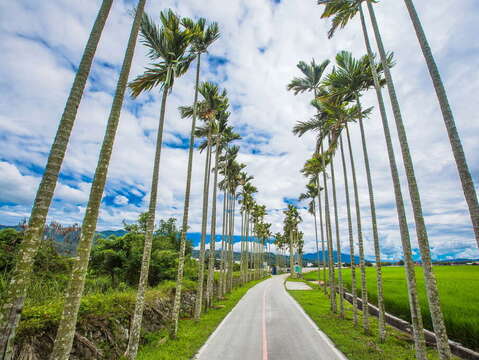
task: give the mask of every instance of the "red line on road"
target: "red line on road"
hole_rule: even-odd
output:
[[[268,360],[267,336],[266,319],[266,287],[263,294],[262,319],[262,354],[263,352],[262,360]]]

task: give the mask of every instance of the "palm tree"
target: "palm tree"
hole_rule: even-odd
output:
[[[290,253],[290,271],[291,277],[296,277],[294,270],[294,259],[295,247],[297,247],[297,240],[295,236],[295,232],[297,231],[297,226],[301,219],[298,212],[297,208],[292,204],[288,204],[287,210],[284,210],[283,212],[285,216],[284,223],[284,231],[285,235],[289,238],[289,243],[288,245]]]
[[[342,137],[341,134],[339,138],[343,172],[346,202],[347,213],[348,221],[348,231],[349,237],[350,255],[351,277],[351,289],[353,309],[353,322],[356,327],[358,323],[357,310],[356,278],[355,264],[354,239],[353,234],[350,201],[349,194],[348,177],[345,158],[344,153]]]
[[[320,157],[324,166],[330,161],[342,129],[345,128],[347,133],[348,143],[350,143],[347,123],[361,117],[366,117],[372,109],[361,111],[358,106],[348,106],[347,102],[338,103],[318,99],[312,101],[312,105],[317,109],[317,115],[309,121],[303,122],[298,122],[293,131],[301,136],[308,131],[314,131],[318,132],[318,143],[322,143],[326,137],[331,137],[329,145],[330,149]],[[352,149],[350,147],[350,159],[353,177],[353,185],[355,197],[357,221],[359,251],[361,275],[361,290],[363,304],[368,304],[367,295],[364,251],[359,200]],[[369,328],[368,311],[363,311],[363,326],[365,333],[369,332]],[[328,96],[322,94],[323,98],[327,100]],[[315,165],[321,170],[320,165]]]
[[[237,196],[237,189],[239,185],[239,175],[246,165],[234,161],[229,168],[228,181],[229,190],[231,199],[230,204],[229,231],[228,237],[229,239],[228,244],[229,248],[228,255],[228,266],[226,287],[228,292],[233,289],[233,282],[234,260],[234,226],[235,212]]]
[[[215,256],[216,228],[216,204],[217,198],[218,176],[220,155],[228,143],[241,138],[238,134],[233,132],[233,128],[227,125],[227,121],[231,113],[223,111],[218,114],[217,118],[216,127],[214,132],[215,152],[215,165],[213,171],[214,171],[212,216],[211,221],[211,236],[209,254],[209,265],[207,283],[206,298],[209,306],[211,306],[213,297],[213,286],[214,278]]]
[[[321,83],[321,79],[324,72],[330,61],[328,60],[323,61],[321,64],[316,64],[315,60],[313,59],[310,65],[306,64],[304,61],[300,61],[296,66],[300,69],[304,76],[303,78],[295,78],[288,84],[287,88],[289,91],[293,91],[295,95],[302,93],[306,91],[310,92],[312,91],[315,97],[319,94]]]
[[[212,132],[215,126],[215,122],[218,114],[225,111],[228,106],[228,101],[226,95],[226,91],[220,92],[218,86],[210,82],[203,82],[199,88],[199,92],[202,96],[203,100],[197,104],[196,110],[201,120],[206,121],[206,128],[201,128],[195,135],[197,136],[206,132],[206,147],[207,151],[205,165],[205,169],[203,193],[203,210],[200,248],[197,296],[195,306],[195,319],[198,320],[201,314],[202,307],[204,280],[205,254],[205,248],[207,225],[208,202],[209,192],[209,177],[211,164]],[[186,117],[193,116],[195,107],[180,107],[181,117]]]
[[[223,231],[222,242],[221,259],[220,282],[220,297],[223,297],[226,291],[226,281],[227,259],[227,254],[229,249],[227,249],[228,243],[229,225],[230,207],[229,180],[230,182],[229,176],[239,150],[239,147],[235,146],[225,148],[225,154],[220,159],[220,174],[224,176],[224,178],[219,184],[219,188],[224,191],[223,218],[223,223],[222,227]]]
[[[55,138],[51,148],[43,176],[37,191],[28,225],[21,243],[16,263],[4,299],[2,308],[0,312],[0,354],[2,359],[12,357],[13,344],[16,328],[19,322],[32,270],[33,262],[42,238],[46,219],[71,133],[76,117],[77,112],[100,38],[112,5],[112,0],[103,0],[86,45],[65,106]]]
[[[479,248],[479,206],[476,192],[473,180],[470,173],[459,134],[457,130],[454,118],[442,80],[428,41],[412,0],[404,0],[409,13],[425,59],[436,93],[440,106],[443,118],[449,138],[462,186],[466,201],[468,205],[477,244]]]
[[[186,234],[188,227],[189,206],[190,198],[192,169],[194,146],[194,132],[196,128],[196,118],[198,94],[200,71],[201,55],[206,52],[211,44],[219,38],[219,32],[218,25],[215,23],[206,26],[206,21],[201,17],[196,24],[190,19],[184,18],[182,22],[185,27],[189,28],[195,34],[192,40],[191,46],[192,52],[196,54],[197,61],[194,100],[193,106],[194,112],[192,119],[188,157],[187,175],[184,204],[184,209],[181,233],[179,261],[176,287],[172,318],[173,324],[170,334],[172,337],[176,337],[178,329],[178,323],[181,299],[181,295],[183,275],[185,259],[186,241]]]
[[[219,183],[220,188],[225,189],[226,201],[225,221],[222,226],[225,230],[224,247],[222,251],[222,269],[220,277],[220,282],[221,296],[232,288],[233,278],[233,244],[234,224],[235,204],[237,195],[236,190],[239,184],[239,174],[246,165],[238,163],[236,160],[239,148],[236,146],[232,146],[226,150],[224,157],[221,162],[220,172],[225,178]]]
[[[425,278],[426,290],[434,331],[436,335],[438,352],[441,359],[451,359],[451,354],[443,314],[441,309],[439,296],[436,279],[432,269],[432,264],[428,236],[423,214],[419,190],[417,185],[415,173],[406,133],[403,122],[400,108],[391,74],[386,64],[386,54],[373,8],[371,3],[367,2],[368,9],[379,51],[380,57],[384,67],[385,75],[396,124],[407,180],[416,226],[416,232],[421,255],[422,264]]]
[[[244,172],[240,172],[240,184],[241,188],[240,197],[241,197],[240,204],[242,204],[241,212],[242,216],[242,228],[241,232],[242,236],[241,247],[241,279],[242,283],[248,282],[248,257],[247,234],[247,228],[249,212],[252,201],[252,194],[258,191],[250,182],[254,177],[248,175]]]
[[[338,289],[339,295],[340,317],[343,318],[344,316],[344,294],[342,276],[342,259],[341,246],[339,226],[338,211],[336,191],[336,186],[334,169],[333,156],[331,156],[329,164],[330,168],[332,185],[333,203],[334,215],[335,219],[336,241],[336,250],[338,265],[337,273],[338,275]]]
[[[359,110],[358,114],[361,114],[361,105],[360,100],[361,92],[367,90],[374,85],[368,54],[358,60],[353,58],[351,53],[346,51],[342,51],[337,54],[336,59],[337,65],[324,81],[323,84],[328,87],[328,97],[340,99],[354,99]],[[366,171],[371,213],[373,236],[373,240],[375,252],[377,287],[379,315],[379,335],[380,341],[385,341],[385,315],[381,263],[378,231],[377,226],[376,209],[368,154],[362,116],[359,116],[358,120],[360,127],[363,153]],[[388,66],[392,67],[392,54],[388,59]],[[376,72],[380,75],[383,67],[379,65]],[[381,78],[380,82],[384,82]]]
[[[96,230],[96,226],[105,185],[113,146],[117,130],[132,61],[146,1],[140,1],[137,8],[116,90],[112,105],[98,161],[82,226],[80,239],[77,249],[77,255],[75,259],[65,301],[62,315],[57,332],[51,357],[53,359],[69,359],[76,328],[77,317],[79,309],[89,262],[91,249]]]
[[[129,340],[125,355],[129,359],[135,359],[138,348],[144,305],[144,297],[147,284],[155,218],[162,142],[167,97],[174,84],[174,79],[184,74],[187,70],[192,60],[192,56],[187,56],[186,52],[192,38],[191,30],[181,28],[180,19],[176,14],[170,10],[159,13],[162,25],[161,29],[145,14],[141,31],[144,45],[149,49],[148,56],[154,63],[141,75],[132,81],[129,85],[133,97],[138,97],[142,92],[149,91],[159,85],[163,90],[161,105],[161,110],[157,138],[151,188],[150,200],[142,263],[134,314],[131,324]]]
[[[330,60],[324,60],[321,64],[317,65],[314,59],[313,59],[310,65],[309,65],[302,61],[299,62],[297,66],[300,69],[304,76],[303,78],[295,78],[288,84],[287,89],[294,92],[295,95],[308,91],[308,92],[312,91],[314,98],[320,94],[321,82],[323,74],[330,62]],[[325,259],[324,246],[323,227],[320,223],[323,249],[324,280],[324,288],[326,292],[326,278]],[[318,192],[318,204],[320,211],[320,222],[322,222],[320,192]],[[327,224],[326,225],[326,237],[328,237]],[[318,178],[318,189],[319,187],[319,175]]]
[[[319,193],[315,177],[313,177],[310,182],[306,185],[307,191],[304,193],[300,194],[299,199],[300,201],[308,199],[312,200],[309,202],[308,211],[314,218],[315,235],[315,240],[317,253],[318,273],[318,286],[320,286],[321,280],[321,274],[319,270],[320,259],[317,223],[316,209],[315,200]],[[324,238],[323,240],[323,254],[324,252]]]
[[[399,104],[395,90],[394,84],[388,67],[385,65],[385,75],[397,128],[406,174],[416,224],[416,228],[426,283],[426,291],[431,312],[434,329],[438,338],[437,345],[439,354],[441,359],[448,359],[451,357],[446,330],[440,304],[436,280],[432,268],[427,231],[422,213],[422,207],[419,193],[415,177],[414,169]],[[367,1],[367,5],[383,65],[387,63],[387,58],[372,4]],[[351,9],[350,13],[352,14],[358,11],[362,11],[361,2],[355,2],[353,3],[345,4],[344,9]]]
[[[317,194],[318,200],[319,217],[320,223],[321,240],[322,252],[323,277],[323,288],[325,293],[327,293],[326,266],[325,240],[324,238],[323,219],[322,205],[321,196],[321,190],[323,190],[324,189],[320,187],[319,182],[319,175],[313,176],[316,180],[317,187],[319,190]],[[318,272],[319,274],[319,270],[318,268]]]
[[[336,297],[335,276],[332,238],[331,225],[331,220],[329,208],[329,198],[327,180],[326,167],[328,160],[329,162],[328,154],[324,153],[322,144],[318,146],[320,150],[315,152],[311,158],[307,160],[302,171],[303,175],[318,176],[321,172],[323,175],[323,180],[325,199],[325,227],[328,256],[328,279],[330,290],[331,311],[336,312]],[[293,133],[301,137],[303,135],[308,131],[313,130],[318,131],[319,128],[311,127],[304,122],[298,122],[293,129]],[[318,124],[320,129],[323,125],[316,122],[318,114],[315,119],[309,122]]]
[[[395,198],[400,230],[401,240],[403,249],[411,315],[416,354],[417,359],[426,359],[425,341],[423,331],[422,320],[416,287],[416,282],[414,266],[413,262],[408,225],[405,213],[404,203],[392,141],[379,79],[374,62],[374,56],[370,44],[362,7],[351,7],[343,1],[329,2],[324,11],[322,17],[327,17],[334,16],[331,29],[329,32],[329,37],[333,36],[335,31],[339,26],[344,27],[352,17],[354,17],[359,8],[363,34],[368,55],[375,86],[387,148],[392,179],[393,179]]]

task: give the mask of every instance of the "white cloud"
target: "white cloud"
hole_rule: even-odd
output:
[[[115,197],[114,202],[115,204],[120,205],[125,205],[129,203],[128,198],[122,195],[119,195]]]

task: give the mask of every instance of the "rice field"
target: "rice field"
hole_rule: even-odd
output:
[[[450,339],[457,341],[472,349],[479,350],[479,266],[434,266],[434,272],[437,279],[442,307]],[[383,277],[386,311],[406,320],[410,321],[410,316],[404,267],[383,267]],[[416,267],[417,281],[422,314],[425,328],[432,330],[432,323],[429,313],[425,291],[422,267]],[[369,267],[366,272],[369,301],[377,304],[376,272],[374,268]],[[346,287],[350,289],[351,281],[351,273],[349,268],[343,268],[343,277]],[[317,272],[305,274],[305,279],[317,280]],[[360,282],[358,270],[357,275],[357,284],[359,289]]]

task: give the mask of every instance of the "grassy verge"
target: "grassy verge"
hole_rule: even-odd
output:
[[[210,310],[202,315],[201,320],[197,322],[190,318],[180,320],[179,327],[178,337],[174,340],[169,339],[165,341],[167,335],[165,330],[147,335],[147,344],[141,347],[137,359],[140,360],[171,360],[190,359],[195,355],[211,334],[225,317],[233,308],[248,290],[255,285],[263,280],[248,282],[246,285],[235,289],[223,300],[215,303],[215,308]]]
[[[341,319],[337,314],[332,314],[329,307],[330,303],[328,297],[320,290],[315,289],[307,291],[301,290],[288,291],[311,318],[326,335],[336,344],[337,348],[345,354],[349,359],[360,360],[398,360],[415,359],[414,347],[409,335],[394,329],[388,326],[387,329],[388,334],[387,339],[384,343],[380,343],[377,336],[377,319],[374,317],[370,317],[371,332],[374,335],[365,335],[361,327],[361,314],[359,311],[359,326],[355,328],[352,319],[352,307],[349,303],[345,301],[345,318]],[[428,359],[439,359],[434,348],[428,348]]]
[[[434,266],[434,272],[437,279],[442,308],[449,337],[475,350],[479,350],[479,300],[479,266]],[[404,269],[403,267],[383,267],[383,276],[385,303],[386,311],[410,322],[410,315]],[[427,329],[432,330],[432,323],[426,298],[423,272],[421,267],[416,267],[418,291],[424,325]],[[376,268],[366,268],[368,296],[371,303],[377,304]],[[347,267],[343,272],[343,277],[346,287],[350,290],[351,282],[351,270]],[[305,273],[305,280],[317,280],[317,272]],[[359,275],[357,275],[357,288],[359,293]]]

